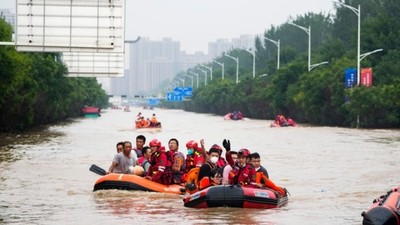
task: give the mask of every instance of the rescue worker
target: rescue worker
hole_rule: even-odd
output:
[[[232,167],[233,168],[229,174],[229,184],[233,185],[238,184],[242,186],[246,186],[257,187],[256,178],[256,172],[254,167],[250,162],[250,151],[247,149],[243,148],[238,151],[238,162],[234,162],[230,153],[230,141],[225,139],[224,138],[223,145],[227,152],[226,154],[226,158],[228,162]]]
[[[161,184],[167,185],[171,184],[172,175],[171,166],[168,160],[167,161],[167,156],[165,151],[165,147],[161,146],[161,142],[157,139],[153,139],[149,144],[150,148],[152,149],[151,164],[151,165],[147,173],[145,178]]]
[[[188,142],[187,142],[186,146],[187,150],[187,154],[185,162],[186,163],[185,168],[185,173],[189,172],[192,169],[196,167],[201,167],[205,160],[201,153],[201,149],[198,148],[198,145],[196,141],[192,140]]]

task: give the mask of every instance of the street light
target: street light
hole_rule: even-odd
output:
[[[333,2],[349,9],[355,13],[357,15],[358,19],[358,28],[357,45],[357,85],[359,85],[360,81],[360,64],[361,60],[360,49],[360,25],[361,15],[360,4],[358,5],[358,9],[357,9],[353,7],[340,2],[333,1]]]
[[[376,50],[365,53],[360,55],[360,61],[361,61],[366,57],[370,55],[378,52],[383,51],[383,49],[376,49]]]
[[[212,60],[213,62],[221,66],[222,68],[222,80],[224,80],[224,63],[221,63],[215,60]]]
[[[191,85],[193,88],[193,76],[190,76],[185,74],[184,76],[191,78]]]
[[[210,80],[212,81],[213,74],[212,67],[210,67],[203,65],[199,65],[209,70],[210,72]]]
[[[276,45],[277,47],[277,70],[279,70],[280,64],[280,39],[277,40],[279,41],[275,41],[271,39],[264,37],[264,39],[269,41]]]
[[[291,22],[289,22],[289,24],[295,26],[304,31],[308,34],[308,71],[310,71],[314,68],[320,65],[326,64],[328,63],[327,61],[320,63],[311,65],[311,26],[308,27],[308,29],[304,27],[298,25]]]
[[[253,57],[253,78],[255,78],[255,49],[254,47],[252,51],[247,50],[247,49],[242,47],[241,49],[245,50],[246,51],[252,55]]]
[[[226,56],[234,60],[235,60],[236,64],[237,64],[236,69],[236,83],[237,85],[239,81],[238,77],[239,65],[239,59],[238,57],[234,57],[229,55],[225,53],[225,57]]]
[[[204,82],[205,82],[204,84],[206,87],[207,83],[207,71],[205,70],[203,70],[199,68],[196,68],[199,70],[204,73],[205,78]]]
[[[184,88],[185,84],[185,80],[180,78],[176,78],[181,81],[182,81],[182,85]]]
[[[199,84],[199,74],[197,73],[195,73],[191,71],[188,72],[196,76],[197,78],[197,83],[196,88],[198,88]]]

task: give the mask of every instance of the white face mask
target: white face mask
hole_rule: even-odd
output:
[[[212,157],[211,157],[210,161],[215,164],[218,162],[218,157],[214,156]]]

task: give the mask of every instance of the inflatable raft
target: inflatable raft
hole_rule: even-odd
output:
[[[113,174],[108,174],[101,177],[95,183],[93,191],[102,190],[114,189],[123,190],[136,190],[154,192],[159,192],[177,194],[182,194],[186,193],[185,187],[175,184],[169,185],[165,185],[143,178],[143,177],[131,174],[121,174],[111,173]]]
[[[363,220],[363,225],[400,225],[400,186],[391,189],[386,195],[383,195],[373,201],[373,204],[367,212],[362,212]]]
[[[203,190],[198,191],[183,199],[185,207],[199,208],[222,207],[250,208],[260,208],[264,209],[275,208],[280,207],[284,205],[288,202],[288,197],[286,196],[281,197],[274,191],[270,189],[262,189],[246,187],[226,185],[220,185],[218,186],[212,186]]]

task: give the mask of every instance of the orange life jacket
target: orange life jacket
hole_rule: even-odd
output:
[[[263,172],[256,172],[256,182],[257,184],[261,184],[262,182],[266,185],[265,186],[278,192],[281,196],[285,196],[286,194],[285,190],[280,187],[275,185],[271,180],[267,178]]]

